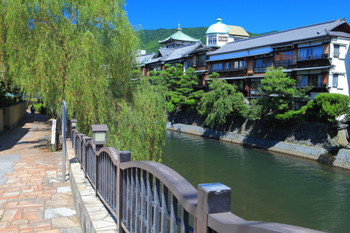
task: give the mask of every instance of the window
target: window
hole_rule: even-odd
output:
[[[223,69],[223,64],[221,63],[216,63],[218,64],[213,64],[212,67],[213,72],[214,71],[218,71]]]
[[[243,70],[246,66],[246,61],[240,61],[240,68],[243,68]]]
[[[324,75],[320,74],[305,74],[301,75],[298,75],[297,77],[297,81],[296,86],[299,87],[311,86],[312,87],[325,87],[327,82],[324,78],[321,77]]]
[[[297,78],[297,87],[303,87],[308,86],[308,76],[306,75],[298,75]]]
[[[338,45],[334,45],[334,57],[338,58],[339,56],[340,46]]]
[[[199,55],[198,58],[198,66],[204,66],[205,64],[206,59],[206,55],[205,54],[203,55]]]
[[[321,87],[322,86],[322,82],[321,75],[319,74],[317,75],[310,75],[309,78],[309,86],[317,87]]]
[[[321,58],[323,57],[323,50],[322,46],[314,46],[316,47],[312,47],[300,48],[298,50],[298,54],[299,60],[305,60]]]
[[[224,69],[227,70],[231,69],[230,68],[230,63],[225,63],[224,65]]]
[[[293,64],[293,51],[291,50],[289,51],[280,51],[275,53],[275,61],[274,63],[275,67],[282,67],[287,68]]]
[[[251,79],[251,95],[258,95],[259,93],[259,91],[261,87],[261,79]]]
[[[260,58],[255,60],[254,73],[263,73],[265,72],[267,67],[272,66],[272,58],[270,57],[266,58]]]
[[[338,88],[338,74],[333,74],[332,87],[334,88]]]
[[[216,45],[217,43],[217,38],[216,34],[209,34],[208,37],[208,45]]]

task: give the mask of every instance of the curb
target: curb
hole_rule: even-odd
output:
[[[96,197],[95,192],[88,180],[85,178],[85,174],[81,169],[80,164],[74,156],[74,152],[71,146],[71,142],[67,140],[67,149],[69,161],[69,168],[70,180],[73,194],[75,202],[75,207],[78,214],[81,225],[83,232],[100,233],[112,233],[117,232],[117,225],[107,210],[98,197]]]

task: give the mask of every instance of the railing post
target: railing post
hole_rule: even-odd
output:
[[[95,146],[95,164],[94,172],[95,174],[95,193],[97,197],[98,185],[98,172],[97,157],[96,155],[99,150],[107,143],[107,133],[108,129],[107,125],[103,124],[93,124],[92,127],[92,141]]]
[[[125,174],[124,171],[121,170],[120,165],[122,163],[131,161],[131,152],[129,151],[119,151],[118,165],[117,170],[117,193],[116,191],[117,199],[117,213],[118,217],[117,222],[117,229],[119,233],[123,233],[125,232],[123,228],[122,229],[123,209],[123,202],[126,200],[123,200],[123,196],[124,190],[123,182]]]
[[[82,157],[81,168],[84,168],[84,172],[86,175],[86,171],[87,161],[86,163],[87,157],[87,143],[92,140],[91,139],[90,137],[84,137],[83,140],[84,150],[83,152],[85,153],[82,153]]]
[[[71,119],[70,122],[69,128],[70,132],[69,130],[71,141],[73,137],[73,130],[76,129],[77,125],[77,119]]]
[[[231,208],[231,189],[228,187],[220,183],[212,183],[210,184],[199,184],[197,190],[198,188],[198,200],[196,229],[195,232],[198,233],[207,233],[208,229],[208,214],[214,213],[229,212]]]

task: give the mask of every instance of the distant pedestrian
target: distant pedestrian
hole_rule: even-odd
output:
[[[31,107],[31,117],[34,118],[35,108],[33,104]]]

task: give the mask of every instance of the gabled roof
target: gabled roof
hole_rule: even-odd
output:
[[[287,43],[295,42],[309,39],[320,38],[324,37],[329,36],[331,31],[336,28],[343,24],[347,25],[343,28],[348,28],[348,24],[346,22],[344,18],[340,19],[322,23],[311,25],[279,32],[274,33],[252,38],[242,40],[228,43],[217,50],[212,52],[208,53],[208,55],[213,55],[227,53],[249,49],[280,44]]]
[[[182,46],[181,46],[174,48],[173,52],[163,61],[169,61],[179,59],[186,56],[190,53],[196,49],[203,44],[200,42],[198,42],[193,44]]]
[[[146,63],[156,55],[155,53],[148,53],[150,54],[146,54],[139,56],[137,56],[136,59],[137,64],[142,64]]]
[[[167,57],[173,52],[173,48],[160,48],[158,51],[156,58],[157,57]]]
[[[228,25],[228,26],[230,29],[229,34],[231,35],[244,36],[249,37],[249,35],[242,27],[238,26],[236,26]]]
[[[169,61],[180,59],[187,56],[187,55],[201,46],[203,46],[201,42],[197,42],[192,44],[184,45],[174,48],[160,48],[156,57],[148,61],[147,64],[158,62],[171,62]]]
[[[173,40],[178,41],[194,42],[198,42],[199,40],[192,37],[184,33],[180,27],[178,27],[175,33],[170,36],[167,38],[158,42],[161,44],[163,44],[168,43],[168,42]]]

